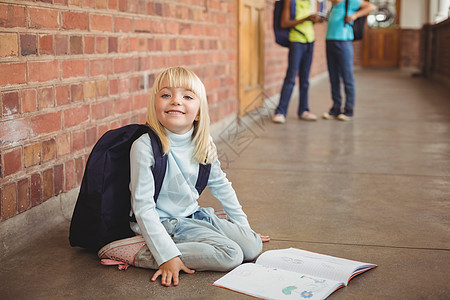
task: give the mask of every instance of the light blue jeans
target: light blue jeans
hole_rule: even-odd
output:
[[[188,268],[198,271],[228,271],[236,267],[245,261],[252,261],[262,252],[262,241],[258,234],[257,234],[249,228],[237,225],[227,220],[218,218],[214,213],[213,208],[202,208],[190,218],[171,218],[162,222],[167,231],[172,238],[181,253],[181,259]],[[143,246],[135,256],[135,266],[144,268],[158,269],[159,267],[147,246]]]

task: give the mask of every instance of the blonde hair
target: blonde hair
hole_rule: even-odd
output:
[[[166,130],[156,117],[155,98],[159,91],[164,88],[163,84],[167,84],[171,87],[178,88],[183,88],[191,91],[200,99],[199,117],[198,121],[194,121],[194,128],[192,140],[195,146],[193,156],[194,160],[202,164],[208,164],[213,162],[217,157],[217,155],[210,136],[210,121],[208,111],[208,106],[206,92],[204,85],[195,73],[183,67],[173,67],[165,70],[157,76],[154,83],[148,104],[147,116],[146,120],[148,125],[152,128],[159,137],[161,141],[164,153],[168,154],[170,150],[170,142]]]

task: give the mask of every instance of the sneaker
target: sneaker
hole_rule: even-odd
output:
[[[101,248],[98,252],[98,257],[101,259],[101,263],[105,265],[118,265],[119,270],[126,270],[129,265],[135,265],[134,258],[137,252],[146,244],[142,235],[134,236],[134,237],[118,240],[110,243]]]
[[[274,123],[278,123],[281,124],[286,122],[286,119],[284,115],[282,114],[275,114],[272,120]]]
[[[304,111],[300,116],[301,119],[309,121],[315,121],[317,120],[317,116],[308,111]]]
[[[338,120],[344,121],[348,121],[352,120],[352,116],[348,116],[344,114],[339,114],[337,117]]]
[[[328,120],[332,120],[337,118],[338,117],[334,115],[330,115],[328,112],[324,112],[326,113],[323,113],[322,118]]]

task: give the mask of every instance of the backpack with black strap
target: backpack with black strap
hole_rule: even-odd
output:
[[[281,19],[284,3],[285,0],[279,0],[275,1],[273,14],[273,27],[275,38],[275,42],[281,46],[285,47],[289,47],[290,43],[289,38],[289,33],[291,28],[281,28]],[[290,7],[290,20],[294,20],[296,16],[296,1],[292,0]],[[291,27],[295,30],[306,38],[303,32],[300,31],[294,27]]]
[[[364,34],[364,30],[367,16],[363,16],[356,19],[351,26],[354,34],[354,41],[361,40],[363,39]],[[349,0],[345,0],[345,8],[344,25],[348,23],[346,21],[348,10]]]
[[[144,134],[148,134],[150,138],[155,162],[152,169],[155,185],[154,201],[156,202],[164,179],[167,165],[167,155],[164,155],[159,137],[149,126],[140,124],[131,124],[106,132],[97,142],[89,155],[71,222],[69,237],[71,246],[78,246],[93,251],[97,251],[105,245],[113,241],[133,236],[135,235],[130,228],[131,193],[129,189],[130,177],[130,150],[134,141]],[[199,174],[196,184],[196,188],[199,194],[203,191],[207,184],[211,166],[199,164]]]

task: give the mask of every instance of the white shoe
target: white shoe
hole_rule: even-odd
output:
[[[309,121],[315,121],[317,120],[317,116],[308,111],[304,111],[300,116],[301,119]]]
[[[352,120],[352,117],[350,116],[348,116],[344,114],[341,114],[337,116],[337,119],[343,121],[348,121]]]
[[[118,265],[119,270],[126,270],[129,265],[134,265],[134,258],[138,251],[146,244],[142,235],[138,235],[136,236],[115,241],[114,241],[102,247],[98,252],[98,256],[101,260],[101,263],[105,265]]]
[[[275,124],[276,123],[282,124],[286,122],[286,119],[284,115],[282,114],[275,114],[272,120]]]
[[[333,115],[331,115],[327,112],[325,112],[324,114],[323,112],[322,118],[328,120],[338,119],[337,118],[337,116]]]

